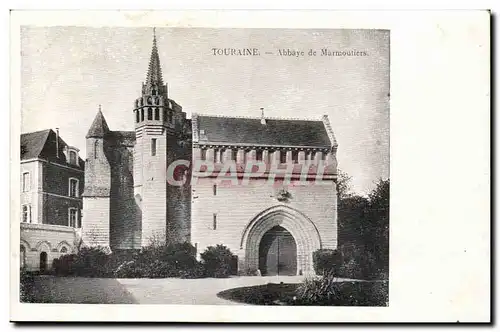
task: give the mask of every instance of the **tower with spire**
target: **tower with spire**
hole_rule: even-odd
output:
[[[169,164],[180,156],[185,149],[180,149],[178,145],[180,137],[185,129],[186,115],[175,101],[169,99],[167,85],[163,80],[156,36],[154,31],[153,36],[153,44],[146,79],[142,86],[141,96],[136,99],[134,105],[134,116],[136,139],[134,151],[134,194],[142,209],[142,245],[147,245],[154,239],[165,236],[177,240],[182,237],[178,230],[177,214],[169,213],[178,203],[175,198],[177,188],[169,188],[167,181],[167,169]]]

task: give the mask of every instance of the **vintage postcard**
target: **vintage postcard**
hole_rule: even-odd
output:
[[[13,320],[75,320],[73,305],[80,305],[78,320],[153,321],[398,321],[402,286],[397,272],[398,233],[392,230],[400,215],[394,219],[391,180],[392,142],[392,91],[401,88],[393,85],[394,35],[399,27],[388,13],[386,24],[382,14],[345,13],[344,24],[332,24],[340,13],[293,13],[282,16],[267,12],[190,12],[12,12],[13,70],[17,72],[13,82],[13,146],[17,146],[12,194],[16,200],[11,213]],[[488,23],[488,15],[470,16],[473,28]],[[317,316],[294,316],[298,309],[305,313],[317,310]],[[421,320],[428,316],[408,315],[401,320]],[[307,20],[298,25],[293,18],[300,14]],[[483,41],[487,31],[475,30]]]

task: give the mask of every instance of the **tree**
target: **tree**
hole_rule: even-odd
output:
[[[350,184],[351,178],[347,173],[340,171],[339,173],[338,190],[339,194],[338,205],[338,243],[343,256],[348,261],[350,257],[354,257],[354,264],[360,269],[366,269],[366,275],[381,272],[388,272],[389,256],[389,203],[390,183],[389,179],[385,180],[381,179],[377,182],[375,189],[366,197],[351,193]]]
[[[388,271],[389,255],[389,223],[390,201],[390,179],[384,180],[380,179],[377,184],[376,188],[370,193],[369,198],[370,204],[368,220],[370,224],[369,230],[368,239],[372,239],[370,246],[377,262],[379,268],[384,271]]]
[[[338,168],[337,179],[337,192],[339,200],[345,199],[351,195],[351,189],[352,191],[351,183],[352,177],[350,176],[345,172],[339,169]]]

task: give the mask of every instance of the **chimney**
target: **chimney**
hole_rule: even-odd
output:
[[[59,158],[59,128],[55,128],[56,130],[56,157]]]
[[[266,125],[266,120],[264,116],[264,108],[261,107],[260,109],[261,111],[261,123],[262,125]]]

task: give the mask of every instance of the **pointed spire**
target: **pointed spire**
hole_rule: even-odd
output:
[[[103,138],[106,133],[109,132],[109,128],[103,114],[101,110],[101,105],[99,105],[99,110],[86,136],[86,138],[95,137],[99,138]]]
[[[163,86],[163,82],[161,69],[159,56],[158,52],[155,28],[153,28],[153,45],[149,65],[146,81],[146,85],[150,86],[155,83],[157,86]]]

